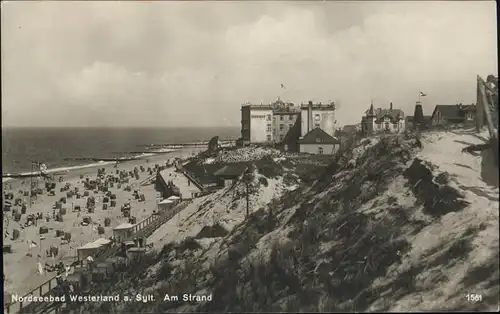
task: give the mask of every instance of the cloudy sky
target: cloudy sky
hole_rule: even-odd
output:
[[[280,96],[282,100],[298,103],[308,101],[339,102],[338,119],[340,124],[357,123],[373,97],[375,106],[386,107],[391,101],[410,116],[419,90],[428,93],[424,109],[428,115],[436,103],[473,103],[476,96],[475,75],[497,74],[496,8],[494,1],[454,2],[411,1],[365,2],[208,2],[26,2],[1,2],[2,124],[13,126],[238,126],[240,122],[240,105],[246,102],[270,103]]]

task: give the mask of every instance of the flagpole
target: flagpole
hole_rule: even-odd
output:
[[[32,204],[31,197],[31,191],[33,183],[32,174],[33,176],[34,168],[34,163],[32,160],[31,165],[31,172],[30,179],[29,196],[29,206],[31,210],[31,202]]]

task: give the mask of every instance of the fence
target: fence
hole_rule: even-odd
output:
[[[132,236],[125,240],[131,240],[136,237],[142,237],[147,238],[159,227],[172,218],[178,213],[187,207],[191,201],[185,201],[170,210],[162,212],[159,214],[154,214],[150,216],[134,226]],[[48,305],[44,302],[35,302],[31,303],[25,302],[19,302],[15,303],[9,303],[4,305],[4,309],[6,313],[13,313],[17,312],[28,313],[37,313],[40,307],[47,307]],[[30,295],[38,297],[48,296],[51,291],[57,286],[57,276],[54,277],[43,283],[23,296],[24,299]],[[120,246],[112,246],[114,247],[104,248],[96,252],[94,262],[102,262],[109,257],[119,252]],[[81,267],[84,267],[84,261],[82,261]]]
[[[499,154],[498,149],[499,144],[498,131],[498,85],[496,85],[496,90],[492,89],[478,74],[477,79],[477,109],[476,116],[478,130],[480,130],[484,124],[484,120],[486,120],[486,124],[490,135],[490,143],[495,155],[495,161],[498,167]],[[498,84],[497,80],[496,84]]]

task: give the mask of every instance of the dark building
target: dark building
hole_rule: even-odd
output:
[[[235,183],[243,174],[248,169],[247,165],[243,164],[229,164],[216,171],[213,175],[217,181],[217,186],[221,187],[225,186],[229,186]]]
[[[442,125],[457,124],[461,124],[474,123],[476,116],[476,106],[473,104],[469,105],[457,104],[455,105],[436,105],[431,118],[431,123],[433,126]]]
[[[410,130],[416,128],[425,129],[429,127],[431,123],[431,116],[425,116],[423,112],[422,102],[418,101],[417,101],[415,105],[414,114],[413,116],[407,116],[405,119],[406,128]]]

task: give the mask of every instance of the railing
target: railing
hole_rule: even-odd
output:
[[[187,171],[183,171],[184,176],[196,186],[202,193],[205,189],[205,187],[196,179],[189,173]]]
[[[185,201],[170,210],[166,210],[158,214],[154,214],[150,216],[134,226],[132,235],[123,241],[131,240],[136,237],[149,237],[159,227],[172,218],[178,213],[187,207],[191,201]],[[16,303],[9,303],[4,305],[4,309],[6,313],[22,312],[27,313],[37,313],[40,307],[47,307],[48,305],[43,302],[36,302],[25,304],[28,302],[18,302]],[[23,296],[25,298],[30,295],[41,297],[46,296],[57,286],[57,276],[54,277],[43,283]],[[95,263],[102,262],[109,257],[115,254],[120,250],[120,246],[116,245],[111,247],[106,247],[96,252],[94,261]],[[81,266],[84,267],[84,263],[83,259]]]

